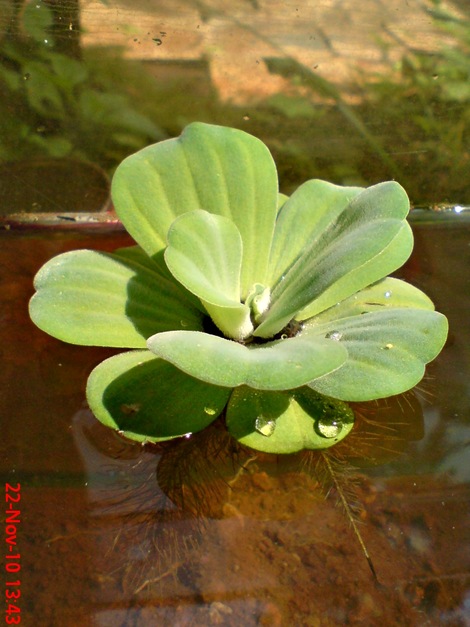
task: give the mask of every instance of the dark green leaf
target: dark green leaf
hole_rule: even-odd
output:
[[[229,397],[230,390],[210,385],[194,379],[183,373],[170,364],[156,357],[148,351],[132,351],[114,356],[101,363],[92,371],[87,384],[87,398],[91,409],[95,415],[105,426],[122,431],[129,438],[141,441],[161,441],[199,431],[203,429],[216,419],[223,409]]]
[[[352,429],[354,422],[354,415],[351,409],[344,403],[321,395],[306,387],[287,392],[261,392],[243,386],[233,392],[227,410],[227,426],[231,434],[244,445],[267,453],[284,454],[294,453],[303,449],[324,449],[332,446],[344,438]]]

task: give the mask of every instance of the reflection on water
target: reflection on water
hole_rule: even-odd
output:
[[[111,172],[122,158],[147,144],[179,133],[187,123],[197,120],[239,127],[263,139],[276,156],[284,191],[295,189],[304,180],[316,177],[343,184],[369,184],[393,178],[402,183],[415,203],[469,202],[468,163],[469,108],[468,65],[470,22],[467,5],[462,0],[409,2],[372,0],[324,0],[301,5],[293,0],[263,0],[243,1],[177,0],[170,2],[136,2],[128,0],[0,0],[0,160],[73,157],[94,162]]]
[[[435,475],[421,475],[415,459],[413,475],[396,471],[388,478],[386,468],[375,466],[379,460],[396,458],[406,446],[406,437],[422,436],[422,414],[413,395],[395,402],[376,404],[370,413],[366,404],[358,411],[359,429],[347,446],[327,452],[335,476],[324,462],[325,452],[313,452],[279,459],[240,450],[219,426],[192,439],[149,449],[122,440],[99,425],[85,409],[74,416],[74,437],[87,467],[91,525],[95,532],[94,564],[102,577],[108,576],[106,590],[101,591],[104,614],[95,606],[97,620],[136,620],[140,626],[160,620],[165,624],[302,624],[306,616],[327,617],[334,623],[426,624],[420,618],[456,620],[464,611],[468,558],[462,550],[468,537],[468,487]],[[342,509],[334,506],[341,490],[360,524],[360,532],[380,581],[376,584]],[[371,475],[363,469],[372,460],[360,457],[361,471],[346,463],[350,456],[361,453],[361,444],[378,457]]]
[[[4,425],[1,465],[5,479],[22,482],[22,525],[17,539],[23,560],[23,621],[40,625],[224,625],[381,624],[386,625],[467,624],[469,619],[470,538],[468,465],[469,405],[469,316],[468,263],[470,235],[466,223],[413,223],[417,249],[402,273],[430,295],[451,322],[451,338],[418,390],[383,402],[354,405],[358,426],[344,442],[328,452],[275,458],[251,452],[236,445],[216,423],[211,433],[154,448],[128,442],[99,425],[84,406],[84,385],[89,371],[111,351],[73,347],[49,338],[32,326],[25,312],[33,274],[45,259],[69,247],[112,249],[126,244],[127,236],[118,234],[19,235],[14,231],[0,231],[1,298],[0,319],[2,370],[0,374],[1,412]],[[342,496],[348,504],[379,579],[376,583],[343,507],[336,507]]]

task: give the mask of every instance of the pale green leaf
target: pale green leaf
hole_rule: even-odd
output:
[[[233,392],[228,405],[226,415],[227,426],[231,434],[244,445],[266,453],[283,454],[294,453],[303,449],[324,449],[332,446],[344,438],[352,429],[354,422],[354,415],[349,406],[342,402],[321,395],[306,387],[287,392],[262,392],[242,386]]]
[[[308,339],[300,335],[265,344],[251,344],[246,346],[239,343],[206,333],[187,331],[176,331],[156,334],[148,340],[147,345],[150,350],[192,376],[216,385],[234,387],[245,384],[256,389],[273,390],[280,390],[296,388],[318,377],[339,367],[347,357],[346,351],[342,345],[324,338],[317,337]]]
[[[275,285],[281,277],[303,253],[306,246],[320,237],[331,225],[355,196],[362,192],[364,188],[338,186],[325,181],[314,179],[304,183],[294,192],[290,198],[285,198],[277,219],[274,233],[269,266],[269,282],[271,286]]]
[[[310,387],[323,394],[349,401],[362,401],[385,397],[401,393],[415,386],[423,377],[426,364],[435,358],[442,348],[447,337],[448,325],[446,317],[430,309],[378,308],[374,304],[371,312],[344,318],[340,317],[340,305],[338,319],[332,319],[317,325],[314,319],[306,323],[302,334],[309,336],[324,337],[347,348],[348,358],[342,366],[335,371],[310,382]]]
[[[319,312],[348,297],[355,292],[380,279],[404,263],[412,251],[411,231],[405,220],[409,207],[407,195],[401,186],[394,182],[387,182],[365,189],[348,204],[339,215],[334,211],[330,225],[322,224],[322,229],[305,246],[302,254],[273,289],[270,309],[255,334],[264,337],[269,337],[278,332],[301,310],[309,306],[309,316]],[[398,243],[387,249],[394,240]]]
[[[275,165],[267,148],[261,141],[239,130],[193,122],[187,127],[179,138],[164,141],[146,148],[124,160],[117,169],[113,179],[112,194],[117,213],[128,231],[151,257],[166,246],[166,236],[173,221],[180,214],[197,209],[201,209],[231,218],[240,231],[243,242],[243,260],[241,278],[241,294],[243,299],[254,283],[266,284],[267,264],[278,204],[277,175]]]
[[[240,276],[242,260],[242,242],[240,234],[236,226],[230,219],[201,210],[196,210],[184,214],[174,220],[168,234],[168,245],[164,255],[167,266],[175,278],[191,292],[200,298],[213,320],[224,334],[233,338],[242,339],[251,333],[253,326],[250,319],[250,308],[240,302]]]
[[[48,261],[36,275],[34,284],[37,291],[30,302],[30,316],[37,326],[56,338],[75,344],[133,348],[144,348],[148,337],[158,332],[184,328],[196,330],[202,328],[202,314],[185,299],[181,287],[159,273],[157,265],[154,270],[120,254],[112,254],[86,250],[79,250],[62,254]]]
[[[90,407],[95,415],[105,426],[122,431],[125,436],[138,441],[162,441],[202,430],[217,418],[225,406],[229,396],[230,390],[205,383],[188,376],[167,362],[160,359],[148,351],[144,350],[127,352],[112,357],[99,364],[91,373],[87,383],[87,399]]]
[[[354,268],[350,273],[338,278],[338,280],[327,288],[312,302],[296,314],[295,319],[300,320],[305,320],[341,301],[351,294],[352,285],[360,291],[363,287],[379,280],[403,265],[410,256],[413,246],[413,234],[408,222],[403,222],[397,234],[388,245],[377,255],[359,267]]]
[[[304,329],[308,330],[327,322],[333,322],[346,317],[356,316],[375,311],[379,311],[385,308],[405,308],[434,310],[434,305],[427,295],[412,285],[396,278],[387,277],[361,290],[355,294],[308,320],[304,324]]]
[[[242,259],[242,241],[238,229],[230,219],[201,210],[196,210],[182,215],[173,222],[168,233],[168,245],[164,256],[166,264],[173,276],[189,290],[203,300],[223,306],[227,303],[240,303],[240,274]]]

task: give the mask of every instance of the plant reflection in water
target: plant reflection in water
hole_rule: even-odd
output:
[[[118,527],[111,549],[118,554],[139,558],[123,562],[117,575],[129,593],[138,594],[170,577],[186,580],[195,567],[191,559],[212,521],[231,518],[243,529],[245,518],[274,518],[280,521],[294,518],[307,490],[312,492],[301,514],[315,518],[315,509],[327,496],[340,504],[345,519],[350,525],[350,542],[358,541],[375,577],[374,558],[364,542],[358,523],[367,520],[366,502],[371,496],[366,478],[361,474],[361,468],[383,464],[399,457],[411,441],[420,440],[423,435],[423,416],[421,404],[415,392],[411,391],[401,395],[371,402],[351,404],[356,417],[354,428],[349,437],[330,449],[319,451],[306,451],[293,455],[268,455],[244,447],[227,433],[223,420],[218,420],[208,429],[184,438],[159,444],[137,444],[108,431],[93,420],[87,410],[77,413],[75,429],[79,447],[88,461],[98,455],[105,474],[91,482],[101,526],[104,517],[112,527]],[[258,496],[274,495],[277,503],[269,508],[254,506]],[[291,490],[300,502],[293,506],[288,497]],[[386,579],[386,573],[378,572],[379,579]],[[313,543],[310,551],[317,551]],[[316,524],[323,524],[320,517]]]

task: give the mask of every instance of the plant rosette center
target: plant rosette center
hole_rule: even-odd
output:
[[[228,430],[242,444],[264,452],[283,453],[330,447],[350,433],[355,419],[347,402],[371,400],[399,394],[415,386],[423,377],[425,365],[439,354],[447,336],[447,322],[424,293],[406,282],[388,276],[408,260],[414,243],[406,218],[410,207],[406,193],[397,182],[386,182],[367,188],[338,186],[318,179],[305,182],[289,198],[279,193],[276,167],[266,146],[253,136],[237,130],[194,122],[177,138],[149,146],[124,160],[116,171],[112,186],[113,201],[119,218],[138,245],[108,253],[82,249],[62,254],[46,263],[35,278],[36,293],[30,303],[30,316],[37,326],[57,338],[71,343],[132,349],[99,363],[89,376],[86,399],[99,421],[135,440],[158,442],[200,431],[224,413]]]

